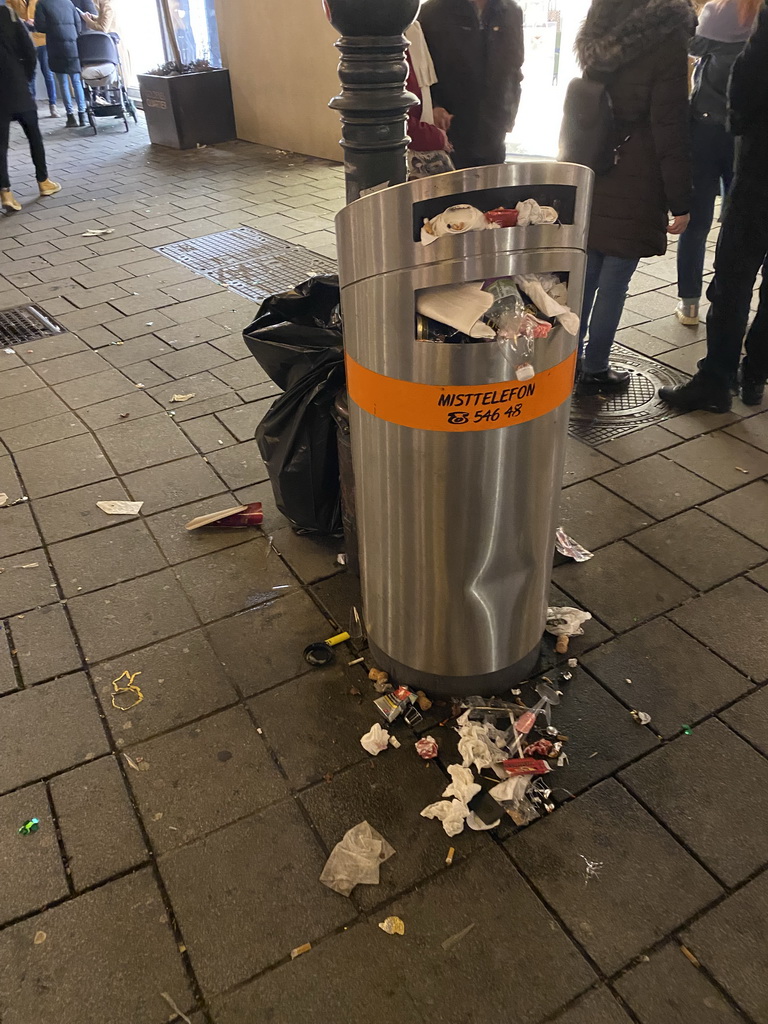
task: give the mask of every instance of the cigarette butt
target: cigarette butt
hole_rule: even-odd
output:
[[[699,969],[701,968],[701,964],[692,952],[685,946],[681,944],[680,949],[683,954],[695,967]]]
[[[311,950],[311,943],[306,943],[292,950],[290,955],[292,960],[305,953]]]
[[[354,666],[360,664],[365,661],[364,657],[360,657],[349,662],[348,665],[350,666]]]
[[[448,866],[452,865],[455,853],[455,847],[450,847],[445,860],[445,864]]]
[[[567,653],[569,646],[569,637],[564,635],[558,637],[556,642],[555,649],[556,653],[561,654]]]

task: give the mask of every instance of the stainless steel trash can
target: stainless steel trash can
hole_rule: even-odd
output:
[[[536,661],[544,626],[578,339],[560,326],[534,347],[531,379],[519,380],[497,341],[444,345],[416,337],[416,297],[423,289],[530,274],[557,273],[566,276],[569,308],[579,314],[583,295],[586,240],[593,176],[587,168],[539,160],[454,172],[397,186],[359,199],[337,215],[337,230],[365,621],[374,658],[399,683],[445,694],[499,693],[527,677]],[[465,203],[484,212],[531,199],[558,211],[559,222],[444,235],[425,246],[420,239],[422,222],[455,205]]]

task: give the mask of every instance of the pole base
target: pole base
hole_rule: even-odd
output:
[[[443,676],[421,671],[404,665],[387,655],[369,638],[369,649],[376,666],[389,674],[392,682],[416,690],[422,690],[431,695],[439,697],[494,696],[503,696],[511,689],[530,678],[539,660],[541,642],[515,664],[495,672],[474,676]]]

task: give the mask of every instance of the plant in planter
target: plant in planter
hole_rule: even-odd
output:
[[[171,60],[147,73],[138,75],[139,86],[151,143],[178,149],[187,149],[224,142],[236,138],[236,130],[229,73],[227,69],[213,67],[207,59],[197,59],[190,62],[183,61],[170,6],[170,0],[160,0],[168,42],[172,56]]]

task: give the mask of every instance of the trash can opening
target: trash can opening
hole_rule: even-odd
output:
[[[544,224],[573,225],[575,218],[577,191],[576,186],[553,184],[496,187],[427,199],[413,204],[414,241],[429,244],[443,234],[459,234],[467,231]]]

